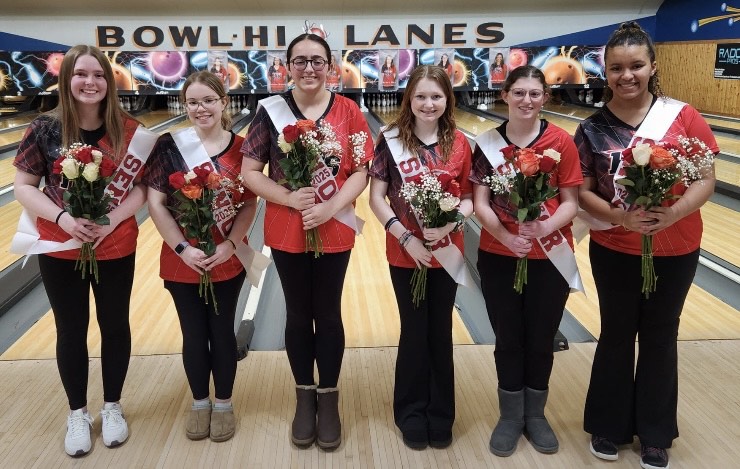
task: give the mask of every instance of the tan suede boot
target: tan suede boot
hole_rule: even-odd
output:
[[[235,418],[233,410],[233,406],[227,409],[214,409],[211,414],[210,427],[210,439],[215,442],[222,442],[231,439],[235,433]]]
[[[186,436],[192,440],[200,440],[209,436],[210,432],[211,410],[210,404],[208,407],[202,408],[191,408],[186,425]]]

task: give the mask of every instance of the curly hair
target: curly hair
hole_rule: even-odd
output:
[[[651,63],[656,62],[656,53],[654,44],[648,33],[635,21],[621,23],[620,27],[613,32],[606,44],[604,54],[604,63],[606,64],[608,60],[609,51],[615,47],[635,45],[640,46],[645,46]],[[650,78],[648,84],[648,91],[654,95],[660,97],[664,96],[660,86],[657,66],[655,72]],[[603,101],[607,102],[612,99],[613,94],[611,88],[607,87],[604,91]]]

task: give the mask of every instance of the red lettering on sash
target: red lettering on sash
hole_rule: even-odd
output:
[[[559,229],[550,234],[539,239],[542,246],[545,251],[549,251],[563,242],[564,238],[561,233]]]
[[[335,181],[330,179],[316,189],[317,193],[321,200],[327,200],[331,198],[338,190],[338,188]]]
[[[451,244],[451,237],[449,236],[445,236],[445,237],[436,242],[432,247],[433,251],[438,249],[443,248]]]
[[[422,168],[421,161],[415,157],[408,160],[401,162],[398,166],[400,174],[403,178],[404,182],[408,182],[410,180],[419,173]]]

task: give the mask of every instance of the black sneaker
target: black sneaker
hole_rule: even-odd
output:
[[[663,448],[651,447],[652,446],[641,445],[641,459],[640,464],[643,469],[669,469],[669,460],[667,450]]]
[[[613,461],[618,459],[618,447],[610,440],[596,435],[592,435],[590,445],[590,450],[593,455],[601,459]]]
[[[432,448],[441,449],[447,448],[452,443],[453,439],[452,432],[449,430],[429,430],[429,444]]]
[[[421,450],[426,449],[429,444],[427,433],[425,430],[407,430],[402,432],[402,436],[403,442],[408,448],[416,450]]]

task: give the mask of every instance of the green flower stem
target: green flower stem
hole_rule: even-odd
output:
[[[642,250],[641,269],[643,280],[642,291],[648,299],[650,293],[655,291],[657,282],[657,278],[654,267],[653,250],[653,235],[642,235]]]
[[[323,243],[319,233],[318,228],[311,228],[305,232],[305,248],[304,252],[314,251],[314,258],[319,258],[323,253]]]
[[[516,266],[514,284],[514,288],[517,293],[521,294],[523,290],[523,286],[527,283],[527,272],[528,260],[527,256],[522,258],[518,258]]]
[[[412,288],[412,300],[415,306],[418,307],[422,300],[425,299],[428,267],[422,264],[420,267],[416,267],[412,275],[410,283]]]

